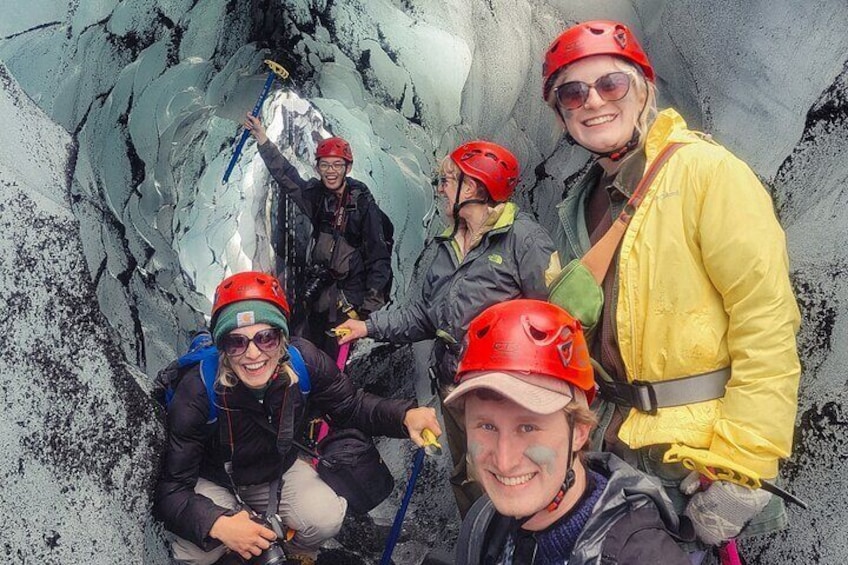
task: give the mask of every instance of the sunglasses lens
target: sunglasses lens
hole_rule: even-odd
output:
[[[630,76],[623,72],[615,72],[603,76],[598,79],[595,84],[596,90],[603,100],[612,101],[616,101],[621,99],[628,93],[630,86]]]
[[[279,347],[281,334],[279,329],[275,328],[263,330],[254,335],[253,341],[261,351],[268,351]]]
[[[245,336],[237,334],[227,334],[222,340],[222,348],[227,355],[232,356],[237,356],[242,354],[247,350],[250,340]]]
[[[558,87],[556,91],[557,99],[560,106],[567,110],[573,110],[582,106],[588,98],[589,86],[585,83],[576,81],[565,83]]]
[[[613,72],[598,78],[593,85],[578,81],[564,83],[555,90],[559,106],[567,110],[574,110],[584,105],[588,98],[590,89],[594,88],[602,100],[609,101],[616,101],[621,99],[629,93],[630,83],[630,75],[624,72]]]
[[[221,343],[223,351],[229,356],[235,357],[244,354],[252,341],[258,349],[264,352],[270,351],[275,349],[280,345],[281,339],[281,330],[278,328],[270,328],[256,333],[252,338],[239,334],[228,334],[223,338]]]

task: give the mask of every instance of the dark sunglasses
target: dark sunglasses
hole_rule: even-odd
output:
[[[225,354],[231,357],[240,356],[246,352],[251,342],[255,344],[258,349],[263,352],[267,352],[272,351],[280,345],[282,334],[280,328],[269,328],[258,332],[251,338],[241,334],[230,333],[223,337],[221,341],[221,348]]]
[[[628,94],[631,82],[631,77],[628,73],[619,71],[606,74],[598,78],[594,83],[590,84],[580,81],[572,81],[561,84],[554,90],[557,102],[560,107],[567,110],[574,110],[583,106],[587,101],[590,90],[594,88],[598,95],[605,101],[618,101]]]

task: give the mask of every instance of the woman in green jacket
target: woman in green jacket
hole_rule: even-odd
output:
[[[552,239],[530,214],[521,211],[510,200],[520,177],[518,160],[508,149],[489,141],[477,140],[460,145],[440,163],[438,192],[442,197],[448,225],[443,233],[428,245],[432,260],[425,276],[420,295],[404,306],[375,311],[366,323],[350,319],[339,327],[351,331],[339,339],[341,343],[368,336],[378,341],[406,344],[435,338],[431,359],[432,388],[443,400],[453,383],[461,347],[470,321],[488,306],[519,297],[542,299],[547,296],[547,273],[559,271]],[[463,517],[482,492],[476,481],[469,479],[466,470],[466,437],[461,425],[461,416],[447,408],[443,413],[454,466],[451,481],[460,513]]]

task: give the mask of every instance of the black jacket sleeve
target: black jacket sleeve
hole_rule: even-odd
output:
[[[402,423],[407,411],[416,406],[415,401],[403,399],[387,399],[365,392],[360,388],[356,388],[348,376],[339,370],[331,358],[308,341],[295,337],[291,342],[301,352],[310,375],[311,389],[308,402],[329,418],[331,425],[342,428],[355,427],[372,436],[405,437],[409,434]]]
[[[603,555],[610,559],[610,562],[620,565],[640,565],[649,564],[678,565],[689,565],[690,561],[687,554],[678,544],[675,538],[667,528],[655,506],[648,504],[640,508],[632,510],[615,522],[605,536],[602,546]]]
[[[390,250],[384,236],[382,221],[382,214],[373,196],[366,199],[367,206],[364,218],[364,244],[361,249],[366,277],[366,297],[361,307],[369,313],[379,309],[388,301],[389,287],[392,277]]]
[[[211,527],[220,516],[231,513],[229,509],[218,506],[208,498],[194,492],[203,458],[207,448],[217,431],[217,423],[207,424],[209,405],[206,390],[198,369],[194,367],[181,380],[168,411],[168,434],[162,472],[155,489],[153,512],[155,516],[164,522],[166,529],[206,550],[210,550],[221,543],[208,537]]]
[[[297,171],[269,139],[263,144],[258,146],[260,155],[273,178],[278,184],[283,193],[289,196],[309,218],[314,218],[316,211],[316,203],[311,190],[307,190],[311,185],[310,181],[303,179]]]

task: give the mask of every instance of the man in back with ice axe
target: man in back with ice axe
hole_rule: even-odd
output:
[[[313,230],[311,264],[301,296],[306,312],[306,321],[294,330],[317,345],[335,359],[341,359],[335,338],[327,335],[326,331],[350,318],[367,319],[370,313],[382,307],[388,300],[392,282],[391,251],[393,240],[393,226],[365,184],[348,176],[353,166],[353,155],[349,142],[339,137],[324,139],[317,146],[315,153],[315,168],[318,178],[304,179],[268,138],[259,118],[248,113],[243,126],[257,139],[260,155],[283,193],[290,197],[311,222]]]

